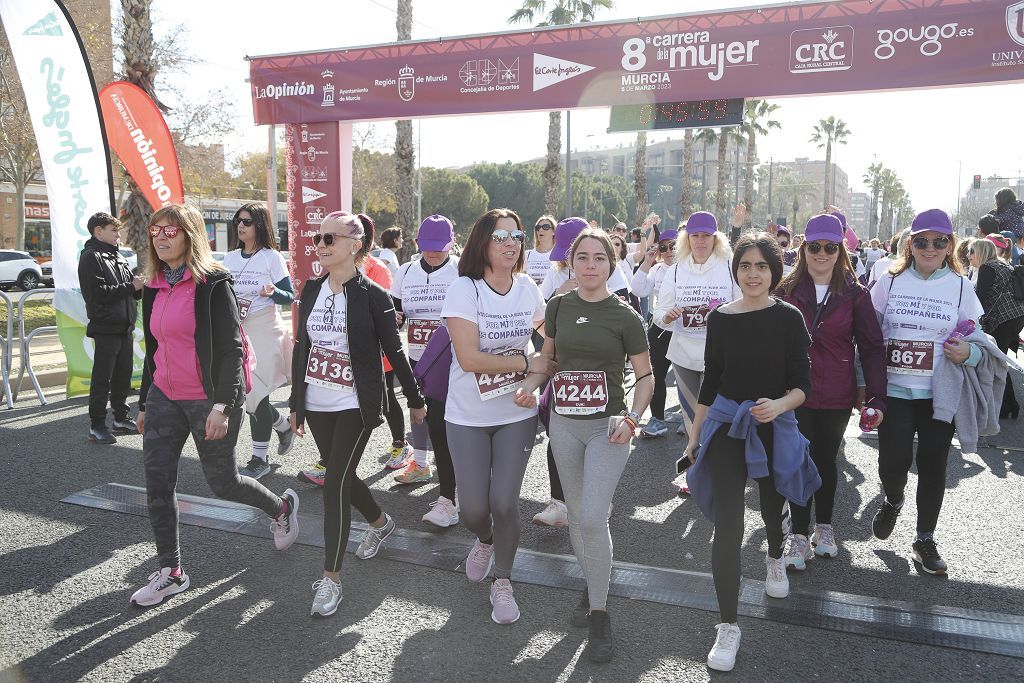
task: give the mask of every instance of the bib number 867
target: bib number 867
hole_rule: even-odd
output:
[[[893,349],[891,356],[891,362],[893,365],[912,366],[919,366],[923,365],[927,354],[926,352],[917,352],[906,350],[902,351],[898,349]]]

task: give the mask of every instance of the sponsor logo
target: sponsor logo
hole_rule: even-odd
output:
[[[897,50],[896,46],[905,43],[916,44],[922,56],[931,57],[937,55],[943,50],[944,45],[943,41],[959,37],[970,37],[974,35],[974,28],[961,28],[958,23],[954,22],[939,26],[935,24],[913,28],[902,28],[877,30],[878,45],[874,52],[876,58],[883,61],[890,59],[896,54]]]
[[[849,70],[852,66],[854,30],[851,26],[836,26],[817,29],[804,29],[795,31],[791,34],[790,73],[813,73]]]
[[[1024,46],[1024,2],[1018,2],[1008,6],[1006,10],[1006,28],[1011,38],[1019,45]]]
[[[304,81],[297,81],[289,84],[273,85],[268,85],[262,88],[256,86],[255,91],[256,99],[278,99],[282,97],[292,97],[310,95],[315,94],[315,85]]]
[[[626,72],[637,72],[643,70],[649,61],[645,46],[649,44],[656,49],[654,59],[663,63],[659,70],[672,70],[707,69],[707,78],[712,81],[722,80],[726,68],[756,64],[755,52],[760,44],[759,40],[738,41],[713,43],[709,31],[696,31],[683,33],[651,36],[644,38],[630,38],[623,43],[621,65]]]
[[[307,203],[318,199],[327,195],[326,194],[305,186],[302,186],[302,202]]]
[[[407,102],[413,100],[415,93],[415,70],[407,65],[399,70],[399,77],[397,83],[400,98]]]
[[[327,154],[329,152],[326,150],[317,149],[314,145],[309,145],[305,151],[305,155],[310,163],[315,162],[318,156]]]
[[[499,83],[505,85],[518,84],[520,72],[519,61],[518,57],[507,65],[502,59],[498,59]]]
[[[596,67],[535,53],[534,62],[533,91],[537,91],[570,79],[590,71]]]
[[[321,277],[323,270],[323,265],[318,261],[313,261],[311,264],[312,272],[315,277]]]
[[[498,74],[498,69],[490,59],[482,59],[478,60],[470,60],[465,62],[460,69],[459,76],[464,85],[471,87],[482,85],[489,85]]]
[[[47,36],[63,36],[63,32],[55,12],[51,12],[24,31],[22,35]]]
[[[579,317],[576,322],[576,324],[582,324],[589,323],[589,319],[586,317]]]
[[[310,206],[305,208],[306,214],[306,223],[312,225],[318,225],[321,223],[328,213],[324,207],[318,206]]]
[[[321,182],[326,181],[328,176],[326,168],[311,166],[302,167],[302,180],[306,181]]]

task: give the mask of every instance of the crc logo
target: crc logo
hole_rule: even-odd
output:
[[[795,31],[791,34],[791,50],[790,73],[811,73],[849,70],[852,66],[854,30],[851,26],[837,26],[814,29],[803,29]]]
[[[937,55],[943,50],[943,41],[957,37],[970,37],[974,35],[974,28],[959,28],[959,23],[953,22],[941,26],[935,25],[922,26],[917,28],[900,28],[893,30],[887,29],[877,30],[878,45],[874,52],[877,59],[885,61],[897,54],[895,45],[905,43],[919,43],[919,51],[923,56],[930,57]]]
[[[1017,2],[1007,7],[1006,14],[1006,24],[1007,30],[1011,38],[1018,44],[1024,46],[1024,2]]]
[[[328,213],[324,207],[316,206],[306,207],[306,224],[317,225],[321,223]]]

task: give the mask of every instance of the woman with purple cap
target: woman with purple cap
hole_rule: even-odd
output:
[[[411,364],[414,368],[422,356],[430,338],[441,325],[441,311],[448,290],[458,277],[458,259],[449,255],[455,240],[453,223],[443,215],[430,215],[421,222],[416,239],[422,257],[399,267],[391,291],[397,309],[403,317]],[[428,446],[432,444],[440,487],[438,499],[430,504],[431,510],[422,517],[423,521],[443,528],[458,524],[459,516],[455,501],[456,485],[454,469],[448,445],[445,417],[445,402],[427,397],[427,423],[412,426],[413,461],[399,477],[404,477],[400,484],[429,479]]]
[[[973,341],[970,334],[953,335],[969,320],[973,326],[985,312],[970,281],[961,274],[961,266],[955,257],[956,239],[949,216],[937,208],[917,214],[910,229],[910,238],[891,268],[875,284],[871,291],[872,304],[881,321],[887,364],[887,414],[879,429],[879,472],[885,497],[873,519],[873,535],[882,541],[890,537],[903,505],[908,473],[917,459],[917,535],[912,547],[913,558],[926,573],[945,575],[948,567],[938,551],[934,537],[946,487],[947,461],[955,424],[934,418],[941,401],[949,399],[933,389],[933,378],[947,370],[949,364],[976,367],[983,359],[982,345]],[[914,438],[918,441],[915,458]]]
[[[773,233],[777,242],[782,250],[783,260],[783,276],[788,275],[793,269],[796,258],[796,250],[792,248],[793,240],[792,230],[784,224],[779,224],[774,227]],[[769,229],[773,227],[770,224]]]
[[[481,216],[473,227],[458,265],[460,277],[450,286],[441,312],[452,341],[453,357],[450,370],[445,419],[459,491],[461,521],[477,538],[464,565],[467,579],[481,583],[493,568],[494,580],[490,588],[491,618],[498,624],[511,624],[521,616],[510,579],[520,536],[519,503],[520,490],[536,435],[537,409],[520,407],[514,401],[514,394],[529,373],[553,374],[553,364],[541,354],[526,355],[533,331],[543,326],[545,303],[534,281],[523,272],[525,235],[519,215],[507,209],[494,209]]]
[[[811,335],[811,392],[806,402],[795,410],[800,430],[810,443],[810,455],[822,479],[822,486],[814,493],[813,500],[793,502],[791,509],[793,530],[785,557],[787,566],[801,571],[806,569],[806,560],[816,556],[834,558],[839,550],[831,522],[838,480],[836,460],[854,405],[867,412],[866,423],[872,430],[880,424],[886,409],[886,365],[881,330],[867,289],[858,282],[848,255],[841,224],[835,215],[821,214],[808,221],[795,268],[782,282],[776,294],[800,310]],[[865,384],[859,388],[854,363],[859,353]],[[814,502],[816,525],[812,536],[810,524],[810,505]]]
[[[648,326],[648,339],[655,383],[654,394],[650,404],[651,417],[641,431],[641,438],[651,438],[664,435],[669,429],[665,421],[666,383],[666,376],[671,366],[666,354],[673,335],[672,330],[656,319]],[[634,274],[630,285],[632,293],[642,300],[649,297],[649,310],[654,311],[658,304],[658,296],[664,276],[674,265],[678,230],[667,230],[658,234],[658,241],[648,249],[639,267]]]
[[[848,225],[845,215],[835,206],[829,206],[827,213],[833,216],[839,220],[844,233],[843,240],[846,247],[847,254],[853,266],[854,272],[859,279],[867,273],[862,255],[858,251],[859,239],[856,233],[852,227]]]
[[[661,283],[652,325],[672,332],[665,356],[672,363],[681,405],[684,432],[694,437],[693,419],[703,375],[708,313],[716,306],[735,299],[740,294],[729,268],[732,252],[725,234],[718,231],[717,220],[713,214],[701,211],[691,215],[685,225],[685,229],[676,243],[675,263],[667,269]]]

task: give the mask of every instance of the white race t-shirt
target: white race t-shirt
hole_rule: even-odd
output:
[[[876,261],[884,256],[886,254],[883,250],[876,248],[868,248],[864,250],[865,268],[871,269]]]
[[[320,347],[329,351],[349,355],[349,346],[347,328],[347,299],[343,291],[334,296],[326,280],[322,285],[317,300],[310,313],[306,325],[311,347]],[[351,391],[334,389],[307,382],[306,393],[306,408],[313,411],[332,412],[360,408],[353,381]],[[333,309],[333,321],[325,322],[324,318],[328,313],[328,309]],[[332,368],[330,372],[336,375],[343,375],[343,369]],[[308,375],[309,363],[302,377]],[[319,355],[311,351],[311,355]]]
[[[711,308],[734,300],[740,293],[731,276],[730,263],[726,260],[714,257],[704,264],[696,264],[691,255],[682,263],[674,264],[666,269],[657,296],[658,305],[653,318],[659,327],[672,330],[673,334],[666,355],[673,363],[692,370],[703,371],[707,329],[707,318]],[[667,327],[664,323],[664,315],[673,307],[684,308],[684,314]]]
[[[421,358],[427,342],[436,327],[430,323],[440,323],[442,307],[450,286],[458,277],[458,259],[450,256],[448,262],[440,268],[429,273],[424,270],[420,259],[406,264],[399,268],[394,277],[391,294],[402,301],[402,308],[405,318],[405,336],[408,342],[409,358],[417,361]]]
[[[382,248],[376,258],[378,259],[387,265],[393,276],[399,267],[399,261],[394,251],[388,248]]]
[[[550,252],[541,252],[531,249],[526,252],[525,263],[525,268],[526,272],[534,281],[540,287],[551,268],[552,262],[549,258]]]
[[[442,317],[464,319],[478,326],[481,351],[493,354],[525,352],[534,330],[544,320],[545,302],[533,280],[527,274],[517,274],[507,295],[498,294],[484,281],[461,276],[452,283],[442,309]],[[446,421],[465,426],[494,426],[514,423],[536,415],[538,409],[523,409],[514,403],[514,390],[526,375],[520,375],[515,383],[509,375],[481,376],[463,370],[453,349],[445,416]],[[491,398],[483,399],[481,393],[499,393]]]
[[[879,280],[892,264],[895,260],[888,256],[881,257],[873,264],[869,278],[869,283]]]
[[[234,288],[240,309],[246,309],[246,315],[257,312],[274,305],[272,298],[259,295],[259,289],[268,284],[275,284],[289,276],[285,261],[278,251],[262,247],[249,257],[243,257],[240,248],[229,252],[224,257],[224,266],[230,270],[234,279]]]
[[[540,291],[544,299],[547,300],[554,296],[557,289],[571,278],[571,268],[561,269],[553,266],[548,273],[540,287]],[[612,272],[607,285],[610,292],[617,292],[623,289],[631,292],[629,283],[621,269],[615,268]]]

